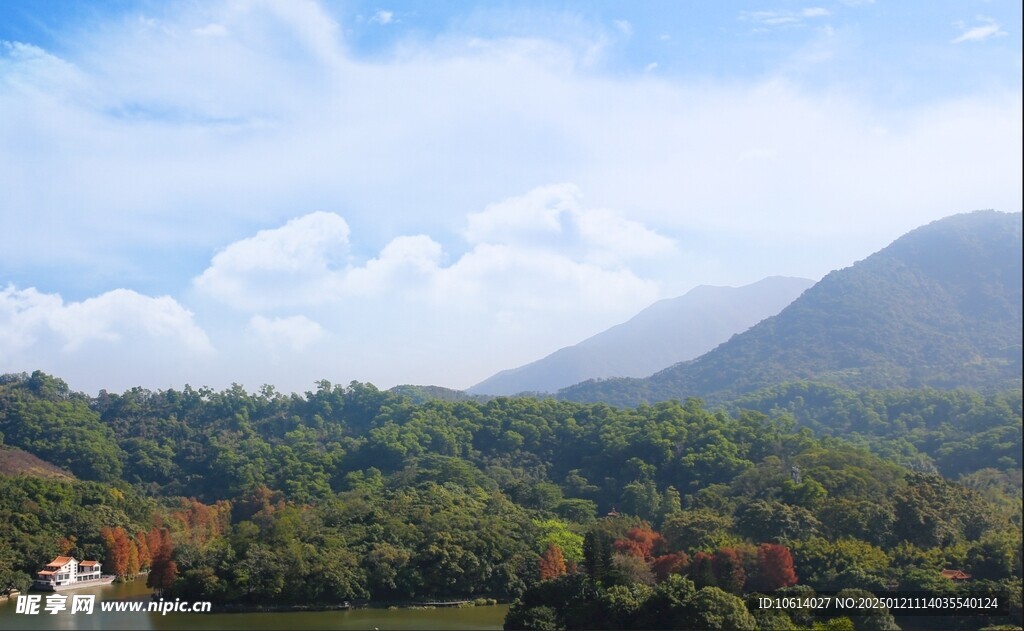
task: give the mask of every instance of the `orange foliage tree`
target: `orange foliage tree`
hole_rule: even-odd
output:
[[[167,519],[171,524],[179,542],[187,542],[202,550],[211,541],[221,536],[230,525],[231,515],[231,503],[221,500],[212,505],[207,505],[192,498],[187,500],[182,500],[180,509],[172,512]]]
[[[141,531],[136,534],[136,543],[138,551],[138,560],[140,569],[146,569],[150,567],[151,563],[151,556],[148,544],[146,534]]]
[[[656,552],[660,551],[666,546],[663,536],[647,527],[637,527],[629,530],[626,534],[626,538],[617,540],[613,544],[616,551],[622,554],[639,557],[651,562]]]
[[[118,526],[112,529],[108,527],[102,528],[100,534],[106,549],[105,565],[112,573],[118,576],[128,576],[132,544],[130,539],[122,527]]]
[[[147,586],[158,589],[167,589],[177,577],[178,571],[177,565],[173,558],[173,544],[168,530],[153,528],[147,537],[147,541],[152,557],[151,570],[147,580]]]
[[[556,544],[550,544],[538,561],[540,580],[550,580],[566,574],[567,569],[566,564],[562,550]]]

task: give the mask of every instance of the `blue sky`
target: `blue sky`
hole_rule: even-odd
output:
[[[656,299],[682,294],[697,284],[741,285],[775,273],[816,278],[867,256],[911,228],[950,214],[982,208],[1021,211],[1021,6],[1019,2],[535,2],[479,3],[248,1],[206,2],[55,2],[0,2],[0,335],[0,372],[47,369],[83,389],[274,383],[283,390],[304,390],[320,378],[467,387],[498,370],[523,364],[624,320]]]

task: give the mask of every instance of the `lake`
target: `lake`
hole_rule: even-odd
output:
[[[501,629],[509,605],[463,608],[415,609],[385,609],[363,608],[344,611],[314,612],[211,614],[169,614],[165,616],[155,613],[100,612],[99,600],[148,600],[150,590],[140,581],[78,590],[61,594],[95,594],[98,598],[93,614],[63,612],[53,615],[43,612],[35,615],[15,614],[16,599],[0,602],[0,630],[66,629],[71,630],[137,629],[156,631],[179,629],[211,630],[224,629],[259,629],[297,631],[317,629],[355,630],[390,629],[470,630],[475,629]]]

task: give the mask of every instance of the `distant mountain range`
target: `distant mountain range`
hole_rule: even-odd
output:
[[[559,397],[577,401],[601,401],[621,405],[697,396],[720,402],[763,387],[788,381],[811,380],[850,388],[959,387],[982,389],[1020,386],[1022,370],[1022,215],[985,211],[952,216],[911,231],[882,250],[848,268],[832,272],[779,313],[697,359],[677,364],[646,378],[592,380],[560,390]]]
[[[469,394],[510,395],[525,392],[552,392],[587,379],[611,377],[643,377],[677,363],[697,357],[767,317],[776,314],[815,282],[807,279],[775,276],[741,287],[699,286],[682,296],[657,302],[627,321],[570,347],[563,348],[542,359],[520,367],[503,371],[468,389]]]

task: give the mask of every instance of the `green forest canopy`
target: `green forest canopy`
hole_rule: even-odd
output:
[[[621,409],[602,404],[501,397],[486,401],[411,399],[364,384],[335,385],[322,381],[313,392],[285,395],[268,386],[253,394],[241,388],[103,392],[94,398],[70,391],[60,379],[39,373],[0,377],[0,439],[72,472],[79,480],[0,476],[0,521],[13,526],[0,533],[0,586],[23,584],[28,575],[59,552],[103,558],[102,528],[120,527],[129,534],[165,527],[173,537],[177,576],[172,591],[222,602],[300,603],[356,599],[393,600],[453,597],[516,598],[539,583],[538,562],[552,544],[564,552],[566,567],[584,569],[582,540],[604,530],[609,542],[624,541],[631,529],[649,530],[664,538],[663,555],[753,554],[760,544],[780,544],[791,551],[801,586],[830,589],[932,584],[940,569],[953,566],[994,581],[1020,580],[1021,505],[1020,498],[1021,391],[983,396],[959,391],[850,392],[811,384],[789,384],[737,401],[726,411],[711,411],[696,399]],[[645,582],[655,569],[653,557],[619,575]]]

